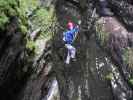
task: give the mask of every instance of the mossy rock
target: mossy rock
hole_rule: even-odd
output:
[[[127,47],[129,48],[125,48],[123,51],[123,56],[122,56],[125,64],[126,64],[131,68],[133,69],[133,48]]]
[[[33,28],[36,29],[41,28],[41,34],[39,34],[45,37],[51,36],[53,34],[54,24],[55,24],[57,19],[56,20],[55,14],[54,7],[49,8],[51,9],[41,8],[37,11],[36,11],[35,15],[31,18],[33,24]]]
[[[110,80],[112,80],[113,76],[113,73],[109,73],[109,74],[105,76],[105,79]]]
[[[1,11],[0,18],[0,29],[4,29],[6,24],[9,23],[9,20],[11,16],[17,16],[17,9],[16,8],[18,7],[17,2],[18,4],[17,0],[0,0],[0,13]]]
[[[1,13],[0,18],[0,29],[4,29],[5,24],[9,22],[9,18],[3,13]]]
[[[128,80],[131,85],[133,85],[133,78],[131,78]]]
[[[35,47],[34,41],[28,40],[26,45],[26,49],[27,48],[31,50],[33,50]]]
[[[109,33],[104,31],[105,26],[104,25],[102,21],[98,22],[100,21],[96,22],[95,29],[96,27],[96,36],[98,43],[99,41],[101,46],[106,46],[109,38]]]

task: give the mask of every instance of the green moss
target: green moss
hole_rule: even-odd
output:
[[[126,64],[131,68],[133,68],[133,48],[128,48],[130,47],[126,48],[122,51],[124,52],[122,58],[123,56],[124,63]]]
[[[3,13],[1,13],[0,18],[0,28],[3,29],[5,24],[9,22],[9,18]]]
[[[108,75],[107,74],[105,78],[108,80],[112,80],[113,76],[112,72],[111,74],[110,72]]]
[[[26,30],[27,25],[28,27],[27,19],[28,19],[26,15],[26,11],[25,9],[24,11],[25,7],[21,5],[23,5],[22,1],[28,2],[29,1],[37,1],[35,0],[0,0],[0,13],[1,11],[0,18],[0,29],[3,29],[1,30],[5,29],[5,25],[8,23],[10,23],[10,18],[14,16],[18,16],[17,17],[19,20],[20,25],[19,25],[21,30],[20,31],[24,32],[25,34]],[[25,4],[27,4],[26,2]]]
[[[39,6],[39,1],[37,0],[19,0],[19,4],[20,4],[19,8],[17,8],[17,10],[19,18],[20,28],[22,32],[23,33],[27,33],[28,29],[27,30],[28,24],[28,17],[27,12],[28,14],[30,10],[31,12]]]
[[[109,38],[109,33],[108,33],[102,30],[104,30],[103,24],[96,23],[96,36],[98,40],[99,42],[100,40],[100,44],[103,46],[105,46]]]
[[[28,26],[28,17],[27,12],[28,14],[30,10],[31,12],[39,6],[39,1],[37,0],[19,0],[19,8],[17,8],[17,9],[19,20],[20,26],[19,24],[21,32],[23,33],[27,33],[28,32],[28,28],[27,30]]]
[[[43,8],[45,7],[39,7],[39,6],[40,6],[39,4],[39,0],[0,0],[0,13],[1,11],[0,18],[0,30],[3,30],[7,27],[4,25],[8,25],[9,22],[10,24],[10,18],[14,17],[15,15],[18,19],[19,23],[19,28],[21,33],[25,33],[25,35],[28,31],[28,17],[27,13],[30,13],[37,8],[38,8],[38,7],[40,8],[38,9],[37,10],[31,19],[32,21],[33,27],[34,25],[33,30],[34,30],[40,27],[41,27],[41,36],[45,37],[45,38],[49,36],[51,36],[51,35],[53,32],[52,28],[49,27],[52,25],[53,25],[53,23],[56,19],[57,18],[53,17],[55,13],[54,12],[54,7],[50,7],[49,9]],[[26,48],[30,51],[34,51],[35,47],[35,43],[34,42],[27,39],[27,37],[26,36],[27,41]],[[47,29],[48,28],[50,29]]]
[[[32,51],[36,48],[35,47],[34,41],[28,40],[26,46],[26,48],[30,50],[31,51]]]
[[[16,8],[18,7],[17,2],[17,0],[0,0],[0,13],[1,11],[0,18],[0,29],[4,29],[5,25],[5,24],[9,23],[9,20],[11,16],[16,16],[17,15],[16,11],[17,13]]]
[[[24,15],[30,11],[32,11],[38,7],[39,5],[39,0],[19,0],[20,2],[20,6],[21,10]]]
[[[128,80],[131,85],[133,85],[133,78],[132,78]]]
[[[34,57],[36,52],[35,51],[36,48],[35,43],[34,41],[27,39],[26,48],[29,60],[30,59]]]
[[[55,12],[54,14],[54,8],[52,7],[49,8],[51,9],[41,8],[39,9],[32,18],[33,26],[34,24],[33,28],[36,29],[41,27],[41,35],[45,37],[50,36],[51,36],[53,32],[52,27],[53,29],[52,24],[55,22],[56,18],[54,16]]]
[[[27,27],[23,25],[21,25],[20,28],[22,33],[27,33],[28,31]]]

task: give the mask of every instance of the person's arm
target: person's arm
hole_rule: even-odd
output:
[[[75,29],[75,33],[73,41],[75,40],[79,31],[79,26],[77,25]]]
[[[79,26],[76,26],[75,33],[75,38],[76,38],[79,31]]]
[[[66,33],[67,32],[63,32],[63,41],[66,41],[65,37]]]

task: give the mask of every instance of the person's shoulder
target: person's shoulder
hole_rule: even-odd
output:
[[[73,31],[71,30],[67,30],[67,33],[71,33]]]
[[[71,32],[72,31],[68,30],[64,32],[64,35],[67,35],[71,33]]]
[[[70,31],[68,30],[67,30],[62,33],[68,33]]]

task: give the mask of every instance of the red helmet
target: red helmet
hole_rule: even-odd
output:
[[[67,25],[68,29],[73,29],[74,27],[74,23],[70,21],[69,21]]]

